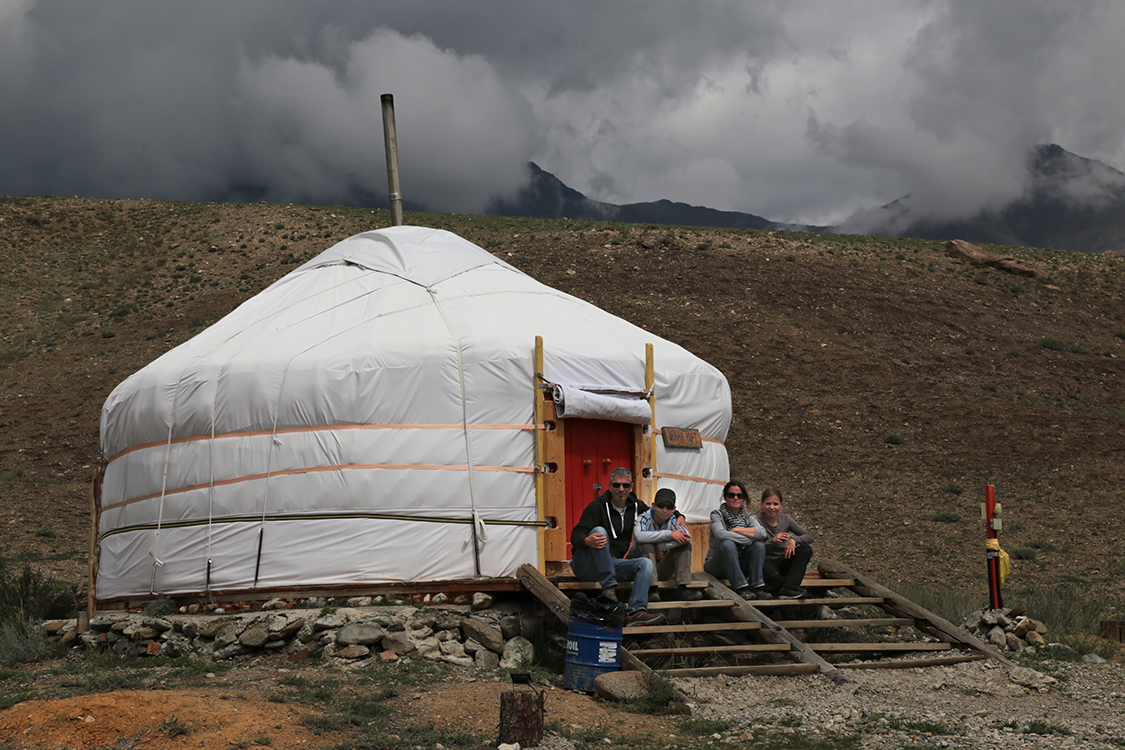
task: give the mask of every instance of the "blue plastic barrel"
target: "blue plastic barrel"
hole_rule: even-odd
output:
[[[593,682],[601,674],[619,670],[622,629],[597,625],[572,616],[569,621],[563,686],[568,689],[594,693]]]

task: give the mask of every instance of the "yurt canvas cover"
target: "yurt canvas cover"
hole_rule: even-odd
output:
[[[654,344],[656,413],[659,423],[699,429],[705,441],[702,451],[657,451],[658,465],[691,520],[705,520],[729,466],[723,444],[730,422],[730,393],[723,374],[687,351],[570,295],[551,289],[455,234],[421,227],[397,227],[351,236],[290,273],[213,325],[128,378],[106,399],[100,432],[106,464],[100,518],[99,600],[164,594],[513,576],[519,565],[539,560],[533,400],[538,392],[532,354],[536,335],[546,340],[543,378],[551,382],[634,391],[645,388],[645,342]]]

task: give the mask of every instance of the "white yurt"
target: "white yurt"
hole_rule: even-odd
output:
[[[101,415],[101,444],[106,463],[100,498],[97,598],[102,601],[159,595],[282,590],[512,577],[521,563],[543,564],[543,530],[566,522],[545,506],[541,474],[558,468],[542,460],[537,401],[565,398],[570,417],[645,423],[638,431],[659,433],[658,423],[696,432],[699,443],[686,449],[653,441],[651,482],[675,489],[688,520],[705,521],[729,468],[724,444],[731,416],[730,387],[720,372],[693,354],[581,300],[548,287],[462,238],[441,230],[401,225],[350,237],[288,274],[195,337],[168,352],[121,383],[108,397]],[[536,336],[545,342],[536,360]],[[646,343],[650,349],[646,386]]]

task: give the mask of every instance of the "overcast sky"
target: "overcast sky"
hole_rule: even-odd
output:
[[[1020,195],[1028,146],[1047,142],[1125,170],[1125,2],[1110,0],[723,0],[416,1],[264,0],[0,0],[0,194],[209,200],[252,195],[277,202],[338,203],[363,193],[386,193],[380,94],[395,95],[403,195],[440,211],[479,212],[491,197],[515,191],[530,160],[593,199],[619,204],[664,198],[786,221],[829,223],[907,194],[947,216]]]

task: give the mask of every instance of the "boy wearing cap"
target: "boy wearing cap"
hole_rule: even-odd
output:
[[[692,579],[690,534],[683,520],[684,516],[676,511],[676,496],[673,490],[664,488],[657,491],[651,508],[637,516],[634,523],[633,544],[629,554],[630,559],[646,557],[653,562],[657,580],[675,579],[677,585],[671,597],[677,601],[694,601],[702,598],[702,593],[688,587]],[[652,601],[659,601],[659,591],[654,588],[648,597]]]

